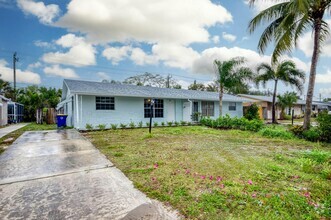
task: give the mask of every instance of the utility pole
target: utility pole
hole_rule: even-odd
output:
[[[170,88],[170,80],[172,77],[169,73],[167,76],[166,84],[166,88]]]
[[[16,62],[19,62],[19,58],[17,56],[17,52],[14,52],[13,57],[13,67],[14,83],[14,92],[15,102],[16,100]]]
[[[321,92],[319,95],[319,101],[321,102],[322,101]]]

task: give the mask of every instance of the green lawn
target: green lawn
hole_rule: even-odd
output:
[[[116,166],[124,172],[137,188],[146,193],[149,197],[157,199],[179,210],[182,215],[190,219],[310,219],[331,218],[331,146],[308,142],[294,138],[285,140],[273,138],[266,138],[257,133],[234,130],[216,130],[209,128],[197,126],[187,127],[154,128],[152,136],[148,135],[147,129],[133,129],[99,131],[84,133]]]
[[[13,132],[1,138],[0,139],[0,155],[3,151],[4,153],[5,148],[11,144],[21,135],[26,131],[46,130],[50,130],[57,129],[57,128],[56,124],[46,125],[48,124],[42,124],[30,123],[24,127]],[[6,142],[7,143],[3,142],[8,139],[13,137],[12,141]]]

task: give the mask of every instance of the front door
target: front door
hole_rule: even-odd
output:
[[[191,103],[189,102],[184,102],[183,105],[183,121],[187,121],[185,122],[191,121]]]

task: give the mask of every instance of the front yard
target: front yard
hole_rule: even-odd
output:
[[[257,133],[245,131],[231,130],[219,130],[198,126],[176,127],[153,128],[153,135],[149,135],[147,129],[131,129],[88,132],[83,134],[88,138],[120,169],[132,180],[136,187],[152,198],[158,199],[180,211],[183,216],[190,219],[225,219],[234,218],[257,219],[308,219],[331,218],[331,145],[312,143],[294,138],[287,140],[266,138]]]

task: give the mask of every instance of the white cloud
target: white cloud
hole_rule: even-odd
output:
[[[217,24],[223,24],[232,21],[232,15],[221,5],[212,3],[210,0],[195,0],[193,4],[191,0],[161,0],[155,1],[145,0],[135,1],[113,0],[72,0],[67,7],[67,13],[57,21],[57,26],[68,28],[69,30],[87,34],[87,39],[95,43],[122,42],[135,41],[155,44],[156,43],[175,43],[185,45],[195,42],[208,42],[209,38],[208,28]]]
[[[104,72],[97,72],[97,76],[102,80],[110,80],[111,78]]]
[[[316,74],[316,83],[331,83],[331,69],[328,69],[326,73],[324,74]]]
[[[42,60],[47,63],[59,64],[63,64],[78,67],[87,66],[96,64],[96,60],[95,55],[96,51],[94,47],[90,44],[85,42],[85,39],[82,37],[78,37],[73,34],[67,34],[58,39],[55,43],[65,48],[70,48],[68,52],[64,53],[59,52],[55,52],[47,53],[43,55]]]
[[[52,23],[54,18],[58,16],[60,12],[60,10],[59,6],[54,4],[46,5],[42,2],[36,2],[32,0],[17,0],[17,4],[20,9],[26,14],[31,14],[37,16],[40,22],[46,24],[50,24]]]
[[[41,67],[42,65],[39,61],[35,63],[33,63],[28,65],[27,69],[30,70]]]
[[[213,35],[212,40],[214,44],[218,44],[220,41],[220,37],[218,36],[214,36]]]
[[[262,62],[270,63],[271,57],[266,55],[262,56],[255,51],[247,49],[236,47],[229,48],[225,47],[215,47],[204,50],[201,54],[201,57],[193,62],[192,72],[197,73],[201,73],[214,74],[214,70],[213,63],[215,59],[223,61],[240,56],[246,58],[247,64],[250,67],[254,69]],[[306,71],[309,69],[308,65],[297,58],[291,58],[287,56],[284,56],[283,59],[290,59],[296,63],[298,68]]]
[[[152,47],[153,54],[158,58],[156,59],[163,61],[165,65],[171,67],[175,67],[183,69],[189,69],[192,67],[192,63],[194,60],[199,58],[199,53],[189,47],[186,47],[174,44],[157,44]]]
[[[305,57],[311,57],[313,53],[313,47],[314,43],[313,40],[313,36],[312,32],[308,32],[303,35],[303,36],[299,38],[298,44],[298,48],[307,56]],[[321,55],[325,57],[331,57],[331,39],[329,36],[321,47],[322,51],[322,53]],[[331,19],[328,19],[327,22],[329,26],[330,28],[331,26]]]
[[[79,78],[79,77],[75,72],[73,69],[67,68],[62,68],[58,65],[54,65],[50,67],[46,67],[42,70],[46,73],[45,74],[52,76],[59,76],[65,78]]]
[[[227,41],[230,42],[234,42],[235,41],[237,37],[235,35],[229,34],[225,32],[222,33],[222,38]]]
[[[41,82],[40,75],[31,71],[25,70],[27,71],[24,71],[20,69],[16,69],[16,81],[19,83],[23,83],[40,84]],[[1,78],[6,81],[13,82],[13,69],[9,67],[8,68],[8,64],[5,60],[1,59],[0,60],[0,70]]]
[[[136,65],[154,65],[158,63],[158,56],[157,58],[154,54],[152,55],[145,53],[142,49],[138,48],[133,48],[131,52],[132,52],[130,58]]]
[[[38,47],[50,49],[48,48],[54,48],[54,45],[51,43],[38,40],[34,42],[34,45]]]
[[[110,60],[113,65],[118,65],[118,63],[128,57],[130,51],[132,51],[132,47],[130,46],[125,46],[121,47],[110,47],[105,49],[102,54],[108,60]]]
[[[319,93],[329,95],[331,94],[331,88],[323,88],[319,90]]]

